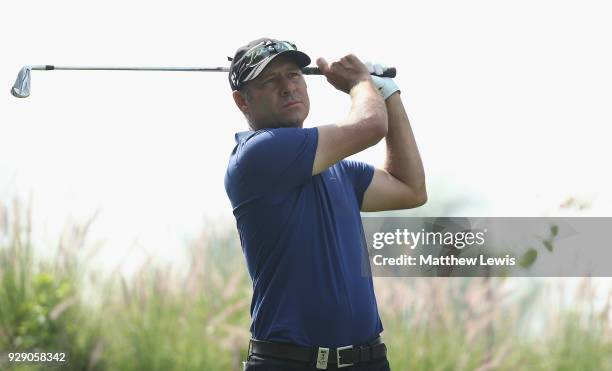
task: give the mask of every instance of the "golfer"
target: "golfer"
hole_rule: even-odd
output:
[[[413,208],[425,203],[427,198],[423,168],[413,134],[396,85],[391,79],[370,76],[381,65],[365,66],[355,55],[348,55],[331,64],[319,57],[316,63],[331,85],[351,97],[349,115],[337,122],[305,129],[303,124],[309,113],[309,96],[301,68],[310,64],[310,58],[289,42],[263,38],[251,42],[237,50],[231,64],[229,78],[235,104],[247,120],[250,130],[236,134],[236,145],[231,154],[225,178],[225,188],[232,205],[242,247],[253,284],[251,338],[245,371],[262,371],[335,369],[376,371],[389,369],[385,346],[380,337],[383,328],[379,315],[371,276],[362,273],[362,255],[367,251],[359,212]],[[387,148],[385,168],[375,168],[367,163],[344,159],[376,144],[385,137]]]

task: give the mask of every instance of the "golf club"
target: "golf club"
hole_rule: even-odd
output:
[[[212,67],[208,68],[202,67],[115,67],[67,66],[40,65],[34,66],[26,66],[22,67],[11,90],[12,95],[19,98],[25,98],[30,95],[31,71],[36,70],[46,71],[53,70],[101,70],[124,71],[182,71],[205,72],[229,72],[229,67]],[[320,75],[322,74],[317,67],[306,67],[301,69],[305,75]],[[396,77],[396,69],[393,67],[384,68],[383,74],[376,76],[385,77]]]

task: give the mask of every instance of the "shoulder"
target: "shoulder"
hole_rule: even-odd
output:
[[[287,140],[301,140],[309,138],[316,137],[317,133],[317,128],[267,128],[255,131],[246,136],[240,143],[246,146],[256,146],[264,143],[275,142],[279,142]]]
[[[275,128],[273,129],[262,129],[243,135],[232,153],[230,164],[232,172],[239,172],[244,178],[269,176],[275,179],[280,178],[302,182],[306,176],[310,177],[312,173],[312,165],[317,145],[317,128]]]
[[[317,139],[317,132],[316,128],[275,128],[271,129],[261,129],[254,132],[239,143],[242,156],[275,155],[281,155],[286,152],[292,152],[302,147],[316,147]]]

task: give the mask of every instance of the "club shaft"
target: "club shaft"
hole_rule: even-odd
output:
[[[32,66],[31,70],[98,70],[105,71],[103,70],[112,71],[169,71],[176,72],[174,71],[217,72],[229,72],[229,67],[132,67],[110,66],[64,66],[42,65],[40,66]],[[302,69],[304,74],[311,75],[322,75],[321,71],[316,67],[306,67]],[[383,72],[382,77],[396,77],[396,69],[393,67],[387,67]]]
[[[225,67],[213,67],[209,68],[195,67],[131,67],[109,66],[65,66],[44,65],[40,66],[33,66],[31,70],[97,70],[120,71],[174,71],[219,72],[229,72],[229,68]]]

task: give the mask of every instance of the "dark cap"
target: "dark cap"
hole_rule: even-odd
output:
[[[232,60],[229,73],[229,80],[232,90],[240,90],[243,86],[245,82],[255,79],[273,59],[280,55],[285,55],[293,59],[297,65],[301,68],[308,66],[311,62],[310,56],[298,50],[294,44],[287,41],[283,41],[267,38],[260,38],[249,43],[239,48],[236,52]]]

